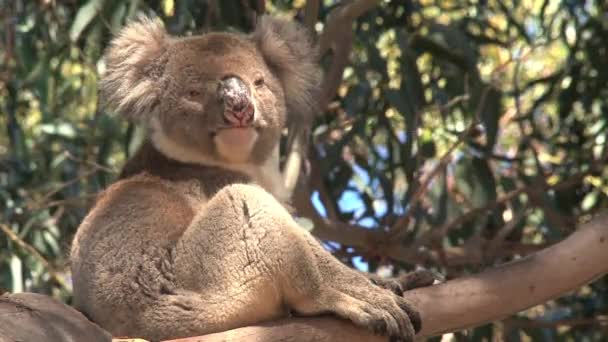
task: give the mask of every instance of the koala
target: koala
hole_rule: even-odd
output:
[[[215,32],[189,37],[174,37],[167,34],[159,21],[143,18],[129,24],[112,40],[104,56],[106,69],[100,80],[101,97],[107,108],[147,127],[147,138],[135,155],[127,162],[118,180],[102,192],[78,229],[72,244],[71,259],[75,307],[116,336],[133,336],[155,341],[208,334],[275,319],[292,314],[305,315],[333,314],[397,341],[411,341],[421,325],[418,312],[397,293],[403,288],[392,283],[384,287],[399,288],[396,292],[378,285],[382,281],[371,279],[343,264],[322,247],[318,241],[296,223],[284,204],[287,200],[276,156],[282,130],[290,120],[314,115],[315,98],[321,76],[313,41],[304,28],[293,22],[262,16],[251,34]]]

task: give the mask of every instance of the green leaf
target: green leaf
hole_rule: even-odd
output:
[[[300,228],[301,228],[309,232],[312,232],[314,228],[314,224],[313,221],[308,218],[304,217],[296,217],[294,219]]]
[[[74,21],[70,29],[70,38],[73,42],[77,41],[82,33],[91,22],[100,12],[106,0],[89,0],[86,4],[79,9],[77,13]]]
[[[120,3],[116,8],[112,14],[111,21],[111,28],[114,33],[118,32],[121,28],[124,20],[127,14],[127,5],[124,3]]]
[[[61,254],[61,249],[57,240],[57,237],[52,234],[48,231],[43,231],[42,233],[42,237],[45,243],[47,248],[45,248],[46,251],[51,253],[51,254],[56,256]]]
[[[597,203],[599,195],[599,191],[595,190],[585,196],[581,204],[581,209],[584,211],[590,211]]]
[[[24,283],[22,273],[23,275],[23,264],[20,258],[15,254],[10,255],[10,265],[12,284],[11,288],[13,292],[22,292],[24,289]]]
[[[46,134],[51,135],[55,135],[67,138],[75,138],[77,134],[74,126],[70,123],[60,123],[56,124],[44,124],[40,126],[41,131]]]

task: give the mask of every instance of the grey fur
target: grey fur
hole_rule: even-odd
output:
[[[102,94],[109,108],[149,126],[151,138],[126,165],[120,178],[102,194],[79,228],[74,240],[71,253],[75,306],[116,336],[130,336],[156,340],[206,334],[283,317],[290,311],[305,315],[332,313],[379,333],[390,335],[396,340],[411,340],[419,323],[419,316],[404,299],[390,291],[373,285],[365,276],[343,265],[322,247],[308,232],[299,228],[281,202],[284,198],[278,166],[273,161],[281,130],[292,115],[311,116],[314,112],[313,99],[320,77],[312,40],[299,25],[263,16],[256,31],[250,35],[217,33],[185,38],[169,37],[158,22],[146,19],[130,24],[115,38],[106,54],[107,70],[101,79]],[[242,130],[226,127],[216,93],[218,79],[234,74],[250,86],[256,113],[252,129]],[[264,77],[264,84],[253,81]]]

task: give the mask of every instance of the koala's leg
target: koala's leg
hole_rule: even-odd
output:
[[[258,187],[242,185],[232,185],[221,190],[202,207],[171,251],[171,286],[161,289],[161,295],[151,299],[152,305],[143,313],[140,323],[143,338],[154,341],[209,334],[279,318],[288,314],[276,276],[283,254],[289,252],[289,241],[281,235],[281,224],[269,222],[270,213],[278,212],[279,222],[283,208],[274,200],[268,201],[265,196],[258,198],[257,193],[273,198]],[[292,219],[286,212],[283,220]]]
[[[210,306],[198,311],[200,321],[191,324],[207,325],[200,334],[268,320],[284,314],[283,304],[302,315],[333,313],[380,334],[387,334],[396,340],[409,341],[420,326],[419,314],[402,298],[387,290],[374,285],[366,277],[342,264],[327,251],[307,232],[298,226],[289,213],[269,194],[257,186],[247,185],[231,185],[218,192],[209,202],[183,235],[176,247],[174,264],[176,283],[185,289],[201,295],[202,301],[211,303],[215,300],[204,300],[208,296],[217,297],[219,306]]]
[[[296,243],[292,243],[292,249],[301,248],[300,254],[307,256],[292,260],[292,269],[285,274],[286,280],[284,284],[287,303],[298,313],[305,315],[312,315],[327,312],[331,312],[377,333],[390,335],[392,341],[412,341],[415,333],[420,330],[421,325],[419,314],[405,299],[386,289],[375,285],[362,273],[351,269],[341,263],[320,245],[312,236],[300,229],[298,233],[299,239],[305,243],[304,249]]]

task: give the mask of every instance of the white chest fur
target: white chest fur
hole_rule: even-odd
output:
[[[180,145],[169,139],[164,132],[158,118],[153,118],[150,123],[151,133],[151,141],[158,150],[166,156],[181,162],[212,166],[243,173],[249,176],[252,180],[274,196],[279,202],[283,202],[287,200],[289,196],[284,186],[282,176],[279,169],[279,149],[278,145],[272,153],[272,157],[267,160],[261,165],[254,165],[247,163],[239,163],[221,162],[200,153],[193,149]]]

